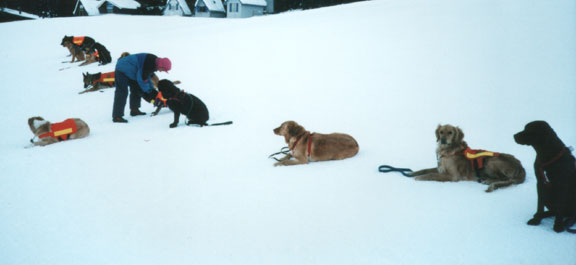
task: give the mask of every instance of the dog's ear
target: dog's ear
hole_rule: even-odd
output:
[[[287,125],[288,128],[287,129],[289,136],[296,136],[300,135],[305,132],[304,128],[295,122],[289,122]]]
[[[35,123],[35,121],[43,121],[44,119],[42,117],[36,116],[28,119],[28,124],[30,128],[30,130],[34,133],[35,133],[37,129]]]
[[[459,143],[463,141],[464,137],[464,133],[463,132],[459,127],[455,127],[455,142]]]
[[[435,131],[436,139],[437,142],[440,141],[440,130],[442,126],[439,124],[436,129]]]

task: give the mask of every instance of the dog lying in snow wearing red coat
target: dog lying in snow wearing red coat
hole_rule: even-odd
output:
[[[38,116],[29,118],[28,121],[29,126],[34,135],[34,137],[30,140],[33,145],[38,146],[43,146],[67,140],[83,138],[89,135],[90,130],[87,124],[80,119],[76,118],[68,119],[59,123],[51,123]]]

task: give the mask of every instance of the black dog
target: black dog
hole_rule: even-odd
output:
[[[560,233],[573,224],[576,217],[576,168],[575,159],[570,151],[558,137],[549,124],[543,121],[535,121],[527,124],[524,130],[514,135],[515,142],[522,145],[528,145],[533,146],[537,154],[534,166],[537,183],[538,202],[537,211],[532,219],[528,221],[528,225],[540,225],[541,219],[555,215],[554,230]],[[545,212],[544,206],[550,210]]]
[[[98,42],[96,42],[90,47],[85,47],[84,50],[86,54],[94,54],[98,55],[96,57],[100,65],[105,65],[111,62],[111,55],[107,48]]]
[[[173,128],[177,126],[179,122],[179,118],[180,114],[184,114],[188,118],[187,125],[195,124],[197,125],[204,126],[209,125],[206,123],[209,118],[209,113],[205,104],[198,98],[177,88],[170,80],[163,79],[158,82],[158,87],[163,96],[167,101],[167,105],[174,113],[174,120],[172,124],[170,124],[170,128]]]

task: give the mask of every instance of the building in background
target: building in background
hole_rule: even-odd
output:
[[[136,9],[140,8],[140,3],[134,0],[77,0],[76,5],[73,11],[73,15],[78,16],[93,16],[102,14],[115,13],[128,14],[132,14],[136,13]]]
[[[230,18],[248,18],[248,17],[264,15],[267,11],[267,4],[266,0],[228,0],[226,5],[227,9],[227,17]]]
[[[188,16],[192,16],[193,14],[190,8],[188,7],[190,6],[188,1],[184,0],[167,0],[166,3],[163,13],[165,15],[171,15]]]
[[[216,17],[221,18],[226,17],[226,11],[223,4],[221,0],[197,0],[195,6],[195,16],[200,17]]]
[[[6,22],[22,20],[35,19],[41,18],[39,16],[25,12],[8,8],[0,7],[0,22]]]

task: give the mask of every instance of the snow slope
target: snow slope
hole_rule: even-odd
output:
[[[0,119],[0,265],[193,264],[394,264],[576,264],[576,235],[553,232],[550,218],[537,227],[525,225],[536,209],[535,177],[531,166],[535,155],[531,148],[515,144],[511,136],[532,120],[547,120],[567,145],[575,145],[576,133],[576,3],[568,0],[547,1],[493,0],[378,0],[328,8],[247,19],[217,19],[173,17],[103,16],[36,20],[0,24],[1,91],[4,96]],[[64,68],[67,52],[59,44],[64,35],[89,35],[105,45],[116,59],[122,52],[148,52],[173,59],[173,70],[159,77],[183,81],[180,87],[202,99],[210,108],[212,122],[234,120],[231,126],[200,128],[182,126],[169,130],[173,114],[165,108],[157,117],[127,117],[129,124],[111,123],[113,89],[82,95],[81,72],[113,71],[115,65]],[[487,194],[482,184],[467,182],[452,183],[418,182],[397,174],[377,173],[381,163],[418,169],[435,166],[435,127],[446,123],[461,126],[471,147],[513,154],[521,160],[528,174],[526,183]],[[271,132],[285,120],[295,120],[312,132],[345,132],[357,138],[361,152],[351,159],[290,167],[275,167],[267,156],[284,146],[284,140]],[[55,122],[71,117],[83,118],[91,127],[90,137],[43,147],[24,148],[32,136],[25,121],[36,114]],[[154,108],[143,101],[142,111],[151,112]]]

